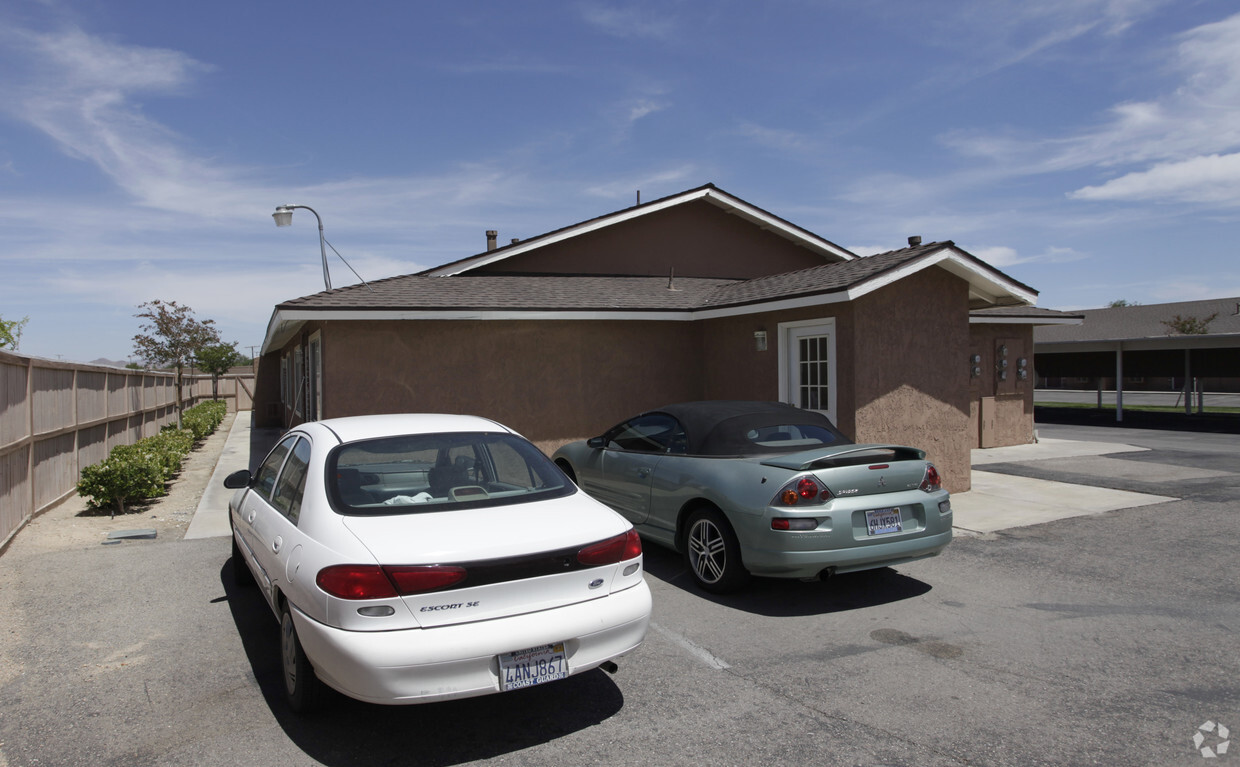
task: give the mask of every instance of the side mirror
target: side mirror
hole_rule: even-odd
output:
[[[586,443],[588,448],[597,449],[603,449],[606,445],[605,437],[599,436],[597,437],[589,438]]]
[[[248,470],[243,469],[235,472],[227,476],[223,482],[225,488],[232,489],[238,489],[248,487],[251,481],[251,476]]]

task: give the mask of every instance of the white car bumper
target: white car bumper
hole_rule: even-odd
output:
[[[503,618],[424,629],[375,632],[347,631],[320,624],[294,608],[292,614],[301,644],[321,680],[347,696],[363,701],[384,704],[411,704],[475,696],[500,692],[498,658],[500,654],[564,641],[570,674],[580,673],[632,651],[642,643],[650,620],[652,601],[648,585],[643,580],[637,585],[601,598],[544,611]]]

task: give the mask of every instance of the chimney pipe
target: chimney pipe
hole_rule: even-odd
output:
[[[487,251],[496,250],[498,234],[497,230],[486,230],[487,244]]]
[[[922,239],[920,236],[908,236],[908,243],[910,247],[916,247],[921,245]]]

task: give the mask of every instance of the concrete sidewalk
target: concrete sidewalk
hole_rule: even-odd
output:
[[[1113,443],[1044,439],[1035,444],[973,450],[971,461],[973,466],[971,491],[952,495],[954,525],[958,534],[967,535],[988,533],[1066,518],[1171,501],[1177,498],[1020,477],[981,470],[976,467],[997,463],[1018,463],[1139,451],[1143,448]],[[223,487],[223,479],[240,468],[252,470],[281,435],[280,429],[252,429],[251,412],[237,413],[220,457],[184,538],[224,537],[229,535],[228,502],[234,492]]]
[[[959,534],[980,534],[1067,518],[1172,501],[1177,498],[1022,477],[979,470],[979,466],[998,463],[1024,463],[1045,460],[1098,456],[1115,453],[1144,451],[1144,448],[1114,443],[1043,439],[1034,444],[985,449],[973,449],[972,454],[972,487],[968,492],[952,495],[954,526]]]
[[[185,539],[229,536],[228,503],[235,491],[223,487],[224,478],[236,471],[248,468],[252,473],[262,459],[279,438],[282,430],[269,428],[253,429],[251,410],[237,413],[220,456],[201,498],[185,535]]]

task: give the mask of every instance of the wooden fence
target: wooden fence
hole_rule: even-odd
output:
[[[103,461],[114,446],[134,443],[176,420],[175,374],[55,361],[0,352],[0,551],[31,518],[74,495],[81,468]],[[228,402],[230,411],[251,409],[255,375],[243,373],[220,378],[218,396]],[[213,395],[210,375],[186,376],[182,396],[186,408]]]

